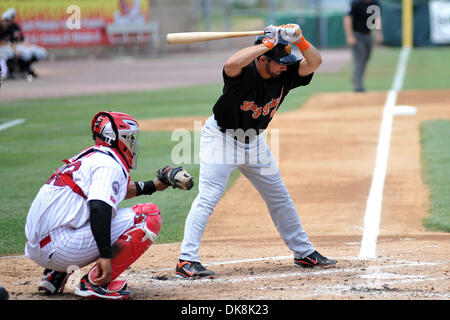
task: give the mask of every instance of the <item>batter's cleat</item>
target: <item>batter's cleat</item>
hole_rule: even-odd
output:
[[[179,260],[176,267],[176,276],[183,279],[193,279],[191,280],[200,279],[212,279],[216,274],[212,271],[207,269],[199,262]]]
[[[335,267],[337,261],[329,259],[323,256],[319,253],[319,252],[315,251],[314,252],[307,256],[307,257],[300,259],[295,258],[294,261],[294,265],[299,267],[310,268],[328,268]]]
[[[50,295],[56,294],[57,292],[63,293],[65,285],[70,274],[63,272],[56,271],[48,269],[44,269],[44,276],[39,284],[38,290]]]
[[[89,279],[87,274],[81,280],[79,286],[75,289],[74,294],[85,298],[92,299],[120,300],[128,299],[132,297],[132,292],[126,290],[127,285],[125,281],[112,281],[106,286],[100,286],[93,284]]]

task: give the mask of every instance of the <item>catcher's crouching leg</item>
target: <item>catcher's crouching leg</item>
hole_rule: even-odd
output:
[[[154,203],[148,203],[144,204],[137,204],[131,208],[135,212],[134,225],[120,236],[118,240],[112,246],[113,257],[111,261],[112,272],[111,279],[111,283],[125,270],[141,256],[150,246],[154,242],[155,242],[162,226],[162,221],[159,208]],[[95,279],[96,272],[95,274],[96,264],[88,273],[91,280]],[[116,281],[119,291],[121,286]]]

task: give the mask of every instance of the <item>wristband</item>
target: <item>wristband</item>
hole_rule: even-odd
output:
[[[265,38],[262,42],[269,50],[273,49],[276,45],[278,41],[277,41],[276,37],[272,37],[270,38]]]
[[[305,50],[309,49],[311,44],[306,40],[304,36],[302,36],[300,40],[294,43],[301,51],[305,51]]]
[[[136,196],[144,195],[150,195],[155,192],[156,192],[156,187],[153,181],[151,179],[150,181],[142,182],[135,182],[136,190]]]

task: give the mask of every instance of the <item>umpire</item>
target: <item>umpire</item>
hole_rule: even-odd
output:
[[[373,45],[373,41],[371,31],[376,25],[377,33],[377,43],[383,43],[383,37],[381,29],[381,16],[378,15],[380,8],[379,2],[376,0],[352,0],[348,8],[343,20],[347,43],[352,49],[354,63],[353,70],[353,76],[352,80],[355,92],[364,92],[363,79],[366,67],[371,55]],[[377,17],[377,20],[372,19]]]

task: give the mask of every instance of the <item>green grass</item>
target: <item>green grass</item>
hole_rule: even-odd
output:
[[[436,48],[415,48],[411,53],[408,63],[408,68],[404,83],[404,89],[446,89],[450,88],[450,64],[444,62],[450,60],[450,47],[438,47]]]
[[[0,197],[0,254],[22,252],[25,243],[24,226],[27,212],[32,201],[40,187],[54,170],[62,164],[61,160],[75,154],[92,143],[90,136],[90,122],[94,114],[99,111],[99,105],[106,109],[123,111],[132,114],[137,118],[172,117],[186,115],[208,115],[211,111],[212,105],[220,89],[218,85],[203,86],[135,93],[124,93],[109,95],[95,95],[72,98],[42,99],[24,100],[4,103],[0,104],[0,123],[20,118],[26,119],[25,123],[0,132],[0,168],[1,172],[0,187],[2,191]],[[178,190],[170,190],[150,197],[142,197],[122,203],[127,205],[144,201],[155,201],[163,212],[163,218],[166,222],[160,241],[180,241],[180,230],[189,207],[196,194],[196,189],[186,193]],[[140,139],[142,145],[138,171],[132,173],[132,180],[151,179],[158,168],[170,163],[171,149],[175,142],[171,142],[171,134],[167,132],[154,133],[141,132]],[[198,165],[184,165],[189,170],[198,178]],[[177,226],[173,221],[179,221]]]
[[[347,63],[341,70],[330,73],[317,72],[314,77],[310,85],[299,90],[291,90],[279,112],[284,112],[293,110],[297,108],[311,97],[313,93],[352,91],[351,75],[352,69],[351,63]],[[368,64],[365,79],[365,86],[368,91],[386,91],[391,88],[398,60],[400,49],[396,48],[385,48],[384,47],[374,49],[373,54]],[[447,84],[450,88],[450,83],[448,80]]]
[[[210,114],[214,103],[221,90],[221,84],[215,84],[167,90],[97,95],[70,98],[36,99],[0,103],[0,124],[19,118],[27,119],[25,123],[0,132],[0,168],[1,172],[0,187],[2,191],[0,195],[0,254],[5,254],[23,252],[25,242],[24,227],[27,213],[33,199],[41,186],[56,168],[62,164],[61,160],[74,155],[82,149],[92,144],[90,136],[90,122],[94,114],[99,111],[98,106],[103,106],[107,109],[122,111],[132,114],[138,119],[161,117],[177,117],[185,115],[194,115],[205,116]],[[166,242],[181,241],[183,234],[184,220],[197,193],[197,184],[191,191],[169,190],[151,195],[123,201],[119,207],[129,206],[141,202],[154,202],[161,208],[164,227],[157,242]],[[171,162],[171,149],[179,141],[171,141],[171,132],[142,132],[140,136],[141,148],[138,169],[131,174],[132,180],[147,180],[153,177],[157,169]],[[183,165],[194,177],[198,183],[198,164]],[[236,170],[230,179],[229,187],[239,175]]]
[[[432,230],[450,232],[450,185],[449,181],[450,173],[450,150],[449,146],[450,136],[450,119],[448,120],[442,120],[428,121],[421,124],[422,165],[424,181],[429,185],[430,191],[430,207],[431,215],[424,219],[424,225],[428,230]]]
[[[25,123],[0,132],[0,204],[0,254],[18,253],[23,251],[25,241],[24,228],[26,216],[31,202],[39,189],[56,167],[62,164],[60,160],[75,154],[92,143],[90,137],[90,122],[94,114],[101,109],[106,109],[127,112],[139,119],[186,116],[191,115],[206,116],[211,114],[213,106],[222,89],[222,83],[165,90],[94,95],[48,99],[34,99],[0,103],[0,124],[15,119],[22,118],[27,119]],[[193,190],[186,192],[172,189],[146,197],[141,197],[122,202],[120,207],[129,206],[144,201],[153,201],[161,208],[164,225],[159,242],[169,242],[180,241],[183,235],[184,221],[191,204],[197,193],[197,185]],[[428,49],[413,50],[410,59],[405,86],[409,89],[434,88],[450,88],[449,69],[439,61],[449,61],[446,49]],[[130,175],[133,180],[151,179],[158,168],[170,162],[171,149],[177,142],[171,141],[169,132],[141,132],[140,139],[142,146],[138,169]],[[284,102],[279,112],[286,112],[297,108],[315,93],[336,91],[351,91],[350,75],[352,66],[348,64],[343,69],[333,73],[317,72],[310,86],[292,90]],[[381,48],[375,50],[368,67],[366,78],[366,86],[368,90],[387,90],[391,86],[400,50]],[[184,165],[194,176],[198,182],[198,165]],[[229,185],[239,176],[238,172],[234,172]]]

